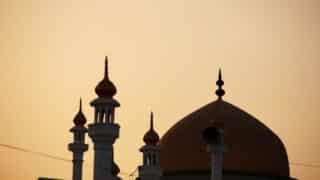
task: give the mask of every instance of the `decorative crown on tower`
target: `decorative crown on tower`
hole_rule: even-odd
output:
[[[84,126],[86,122],[87,121],[85,116],[82,111],[82,100],[80,97],[79,111],[76,115],[73,121],[76,126]]]
[[[101,80],[98,84],[95,89],[96,94],[100,97],[105,98],[111,98],[116,94],[117,90],[115,86],[112,81],[110,81],[108,73],[108,58],[106,55],[105,60],[105,72],[103,80]]]
[[[153,112],[151,112],[150,119],[150,127],[149,131],[145,134],[143,138],[144,142],[148,145],[155,145],[157,144],[159,140],[159,136],[155,130],[154,131],[153,122]]]

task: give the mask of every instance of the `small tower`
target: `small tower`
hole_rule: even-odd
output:
[[[106,56],[105,61],[105,72],[103,80],[96,86],[95,91],[98,97],[91,102],[91,104],[94,108],[94,122],[91,124],[89,124],[89,134],[94,144],[94,180],[111,180],[118,179],[112,174],[113,154],[113,145],[115,141],[119,135],[119,130],[120,126],[115,122],[115,109],[121,105],[113,97],[117,91],[115,85],[110,81],[108,73],[108,60]]]
[[[153,123],[153,114],[151,111],[150,124],[150,128],[148,132],[144,135],[143,139],[145,143],[145,145],[144,146],[140,148],[140,152],[144,153],[143,154],[143,165],[139,167],[139,180],[160,180],[162,173],[160,166],[160,162],[159,155],[160,149],[158,144],[159,140],[159,137],[157,133],[154,129]]]
[[[88,146],[85,142],[85,133],[87,133],[87,128],[83,126],[86,124],[86,119],[82,111],[82,102],[80,98],[80,104],[79,111],[75,117],[73,121],[74,123],[74,127],[69,130],[74,134],[74,141],[68,145],[68,149],[73,153],[73,171],[72,180],[82,180],[82,169],[83,157],[83,153],[88,150]]]

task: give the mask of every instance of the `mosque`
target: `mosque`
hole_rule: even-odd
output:
[[[284,145],[280,138],[268,127],[251,115],[223,99],[224,92],[223,87],[224,83],[220,70],[217,83],[218,88],[216,91],[217,99],[184,117],[168,130],[160,139],[153,124],[153,116],[151,112],[150,123],[150,128],[145,134],[143,138],[145,145],[139,149],[142,154],[142,165],[138,166],[138,176],[136,180],[254,180],[294,180],[290,175],[288,156]],[[73,154],[73,180],[82,180],[82,170],[83,154],[88,150],[88,146],[85,142],[85,135],[88,134],[94,145],[94,180],[121,180],[118,176],[120,170],[118,165],[114,162],[113,145],[119,136],[120,127],[115,118],[115,110],[121,105],[114,97],[117,91],[116,87],[109,78],[107,57],[106,56],[104,77],[98,84],[95,89],[97,96],[90,104],[94,109],[94,121],[86,127],[86,119],[81,109],[81,101],[79,110],[74,119],[74,126],[70,130],[74,136],[73,142],[69,144],[68,148]]]

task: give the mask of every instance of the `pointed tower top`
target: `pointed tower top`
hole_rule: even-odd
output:
[[[82,112],[82,98],[80,97],[79,110],[79,112]]]
[[[154,116],[152,111],[151,110],[150,119],[150,128],[148,132],[144,135],[143,140],[147,145],[155,145],[157,144],[159,140],[159,136],[155,130],[154,129]]]
[[[153,117],[154,119],[153,113],[151,110],[150,121],[150,129],[154,130],[152,129],[154,129],[154,122]]]
[[[79,110],[79,111],[76,115],[73,121],[76,126],[84,126],[86,122],[86,118],[83,113],[82,110],[82,100],[80,97]]]
[[[105,56],[105,67],[104,78],[105,78],[109,79],[108,74],[108,56]]]
[[[216,94],[218,97],[218,99],[222,99],[223,95],[224,97],[225,92],[222,88],[223,84],[224,86],[224,81],[222,80],[222,76],[221,69],[219,69],[218,81],[217,79],[216,84],[218,87],[217,91],[216,89]]]
[[[108,58],[106,55],[105,60],[105,69],[103,81],[102,79],[96,87],[95,90],[96,94],[100,97],[107,98],[111,98],[116,94],[117,90],[114,84],[110,81],[108,71]]]

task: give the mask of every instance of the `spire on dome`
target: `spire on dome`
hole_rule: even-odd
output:
[[[84,125],[86,122],[86,118],[83,113],[82,110],[82,100],[80,97],[79,110],[79,111],[76,115],[73,121],[76,126],[84,126]]]
[[[105,69],[104,76],[103,80],[99,82],[95,89],[96,94],[100,97],[107,98],[111,98],[116,94],[117,90],[114,84],[110,81],[108,71],[108,58],[106,55],[105,60]]]
[[[149,131],[145,134],[143,138],[144,142],[148,145],[155,145],[157,144],[159,140],[159,136],[155,130],[154,129],[154,117],[153,112],[151,112],[150,117],[150,127]]]
[[[222,100],[223,95],[224,97],[225,92],[222,88],[223,84],[224,86],[224,81],[222,80],[222,76],[221,69],[219,69],[218,81],[217,79],[216,84],[218,87],[217,91],[216,89],[216,94],[220,100],[221,98]]]

